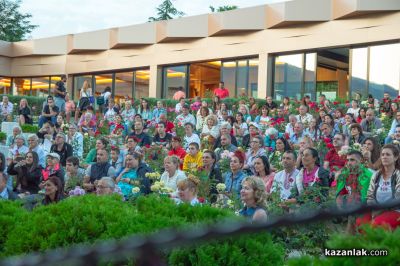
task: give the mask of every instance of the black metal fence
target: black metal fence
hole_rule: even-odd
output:
[[[220,239],[244,234],[270,230],[275,228],[332,219],[345,216],[398,207],[400,207],[400,200],[394,200],[392,201],[378,205],[358,205],[350,206],[346,209],[330,208],[313,211],[299,215],[287,215],[275,218],[263,223],[253,223],[245,221],[241,221],[223,220],[217,224],[213,225],[199,225],[181,230],[175,228],[162,230],[156,233],[148,235],[135,235],[123,240],[108,240],[100,243],[92,244],[76,245],[68,248],[51,250],[41,253],[34,253],[17,257],[11,257],[0,261],[0,265],[15,266],[46,265],[97,265],[102,262],[111,262],[115,265],[121,265],[125,264],[128,258],[135,258],[137,265],[144,265],[148,266],[159,265],[166,265],[159,253],[160,250],[168,250],[179,247],[196,244],[207,241]]]

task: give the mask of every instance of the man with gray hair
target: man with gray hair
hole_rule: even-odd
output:
[[[290,135],[290,143],[294,145],[296,145],[300,142],[298,141],[305,136],[304,131],[304,126],[302,122],[296,122],[294,129],[294,133],[291,137]]]
[[[15,138],[15,145],[9,150],[10,152],[10,154],[13,158],[17,156],[26,154],[29,150],[27,146],[25,144],[25,138],[21,135],[17,135]]]
[[[44,169],[46,166],[46,160],[47,152],[40,146],[39,145],[39,139],[37,135],[35,134],[30,134],[28,138],[28,145],[29,151],[36,152],[39,158],[39,163]]]
[[[289,116],[289,122],[286,126],[285,133],[289,134],[289,136],[292,136],[294,133],[294,128],[297,121],[296,115],[292,114],[290,115]]]
[[[233,137],[230,133],[232,128],[232,127],[229,122],[222,122],[220,128],[220,135],[217,139],[214,145],[214,150],[218,148],[221,148],[221,136],[225,134],[229,134],[231,138],[231,144],[235,145],[233,146],[238,146],[237,140],[234,135]]]
[[[12,135],[8,135],[6,141],[6,146],[10,146],[8,147],[13,148],[14,143],[15,145],[15,140],[16,136],[21,135],[22,133],[21,127],[20,126],[16,126],[14,127],[13,128]]]
[[[114,193],[115,191],[115,181],[110,177],[102,177],[98,182],[96,187],[96,191],[97,195],[109,195]]]
[[[50,151],[50,153],[57,153],[60,157],[60,163],[64,168],[66,165],[66,159],[69,157],[73,155],[73,149],[71,145],[67,143],[66,142],[66,137],[64,133],[60,132],[56,134],[55,143],[51,146]]]

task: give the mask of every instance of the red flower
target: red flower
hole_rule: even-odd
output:
[[[334,148],[333,144],[329,143],[327,143],[327,148],[330,149]]]
[[[346,100],[345,104],[346,102],[346,104],[349,103],[349,100]]]
[[[333,105],[338,105],[340,103],[336,101],[335,102],[334,100]]]
[[[270,147],[268,148],[271,153],[273,150],[273,149],[274,148]]]
[[[198,199],[200,203],[204,203],[205,201],[206,200],[202,197],[199,197]]]
[[[327,144],[331,142],[332,141],[328,138],[324,138],[323,141]]]
[[[150,145],[148,144],[145,145],[146,148],[150,148]]]
[[[288,133],[285,133],[285,138],[288,140],[290,137]]]

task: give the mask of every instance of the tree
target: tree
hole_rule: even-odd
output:
[[[150,22],[153,21],[157,21],[173,19],[174,17],[172,16],[177,16],[181,17],[181,16],[185,15],[185,13],[181,11],[178,11],[173,5],[172,1],[170,0],[165,0],[156,8],[158,17],[149,17],[148,21]]]
[[[221,12],[225,11],[234,10],[238,8],[238,6],[234,5],[224,5],[226,6],[221,6],[217,8],[213,7],[214,6],[209,6],[209,7],[212,13],[213,12]]]
[[[26,36],[31,33],[34,29],[38,27],[37,25],[32,25],[29,19],[33,16],[28,13],[22,13],[19,11],[21,0],[0,0],[0,40],[12,42],[24,40],[28,37]]]

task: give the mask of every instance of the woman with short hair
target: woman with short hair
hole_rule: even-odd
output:
[[[177,190],[179,181],[183,180],[187,178],[184,172],[180,170],[179,169],[180,164],[180,160],[178,157],[174,156],[167,156],[164,160],[164,165],[165,171],[161,176],[160,180],[164,183],[165,187],[171,189],[175,192]]]

